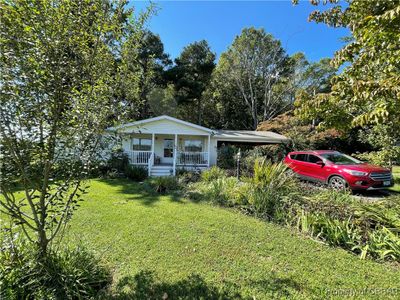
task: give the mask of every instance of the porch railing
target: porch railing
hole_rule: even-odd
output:
[[[207,165],[208,163],[208,152],[186,152],[178,151],[177,154],[177,165]]]
[[[152,167],[154,164],[154,152],[153,154],[151,151],[150,156],[148,160],[148,175],[150,178],[151,174],[151,171]]]
[[[148,163],[152,153],[152,151],[131,151],[128,153],[130,161],[131,164],[140,165],[148,165]]]

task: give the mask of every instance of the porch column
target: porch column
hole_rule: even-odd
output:
[[[211,136],[209,133],[208,138],[208,147],[207,160],[207,164],[209,168],[210,166],[210,152],[211,146],[210,144]]]
[[[155,135],[156,134],[152,133],[152,143],[151,147],[152,155],[154,155],[154,148],[155,144],[154,146],[155,140]]]
[[[175,138],[173,152],[173,176],[177,175],[176,174],[176,164],[177,148],[177,142],[178,144],[177,134],[175,134]]]
[[[155,144],[154,146],[155,142],[155,135],[156,134],[152,133],[152,139],[151,150],[151,154],[149,158],[148,169],[148,174],[149,178],[151,175],[151,171],[152,167],[154,164],[155,155],[154,154]]]
[[[134,164],[134,160],[133,145],[133,136],[131,135],[129,135],[129,150],[130,164]]]

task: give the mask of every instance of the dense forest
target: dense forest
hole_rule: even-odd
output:
[[[128,80],[122,84],[116,101],[122,105],[124,113],[112,120],[118,122],[141,119],[166,114],[212,128],[254,130],[272,130],[292,138],[294,148],[334,148],[350,153],[367,152],[359,157],[384,165],[399,160],[400,126],[398,37],[400,30],[398,21],[400,13],[398,1],[379,1],[375,2],[351,1],[349,7],[343,8],[338,4],[324,10],[315,10],[309,17],[309,21],[325,24],[332,27],[342,27],[350,29],[351,35],[343,38],[346,43],[332,58],[324,58],[319,61],[309,61],[302,51],[289,56],[280,40],[261,28],[245,28],[237,35],[224,53],[218,59],[206,40],[198,41],[185,46],[179,56],[173,59],[165,52],[161,38],[150,30],[144,30],[133,51],[127,51],[137,63],[128,71],[130,78],[137,78],[133,87]],[[328,4],[315,1],[312,5],[321,6]]]
[[[312,94],[330,90],[330,78],[336,73],[336,68],[330,65],[330,59],[324,58],[317,62],[309,62],[303,53],[288,54],[282,46],[281,42],[263,29],[244,28],[217,62],[215,54],[206,40],[197,41],[186,46],[174,61],[165,52],[161,37],[147,29],[142,37],[134,55],[138,57],[138,64],[131,70],[139,79],[133,90],[129,83],[121,88],[120,100],[126,108],[126,119],[141,119],[166,114],[212,128],[239,129],[256,129],[260,122],[270,120],[278,115],[293,109],[293,105],[297,94],[302,90]]]

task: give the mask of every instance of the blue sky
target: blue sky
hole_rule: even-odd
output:
[[[241,32],[242,28],[253,26],[257,28],[263,28],[281,41],[283,46],[289,54],[304,52],[310,61],[317,61],[324,57],[332,57],[335,51],[341,48],[344,43],[339,39],[350,34],[347,29],[331,28],[325,25],[307,21],[308,15],[316,8],[307,1],[300,2],[298,6],[293,6],[290,0],[285,1],[154,1],[159,8],[158,13],[148,23],[148,28],[155,33],[159,34],[164,44],[165,50],[173,58],[177,57],[184,47],[192,42],[204,39],[208,41],[212,49],[218,56],[227,49],[237,35]],[[133,5],[140,11],[148,5],[149,1],[134,1]]]

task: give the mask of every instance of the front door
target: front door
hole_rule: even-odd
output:
[[[164,139],[163,144],[163,154],[162,163],[169,164],[173,164],[174,143],[174,140],[172,139]]]

